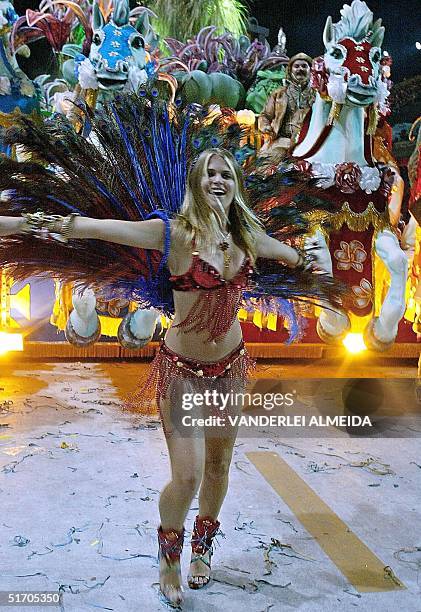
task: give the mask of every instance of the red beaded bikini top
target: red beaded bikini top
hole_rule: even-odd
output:
[[[240,269],[233,278],[228,280],[223,278],[214,266],[201,259],[198,252],[194,250],[193,255],[192,263],[188,271],[184,274],[171,276],[170,279],[172,289],[178,291],[187,291],[210,290],[219,289],[228,285],[240,289],[244,289],[249,283],[249,278],[253,271],[249,258],[245,257]]]

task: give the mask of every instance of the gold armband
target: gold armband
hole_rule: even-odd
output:
[[[22,216],[25,220],[28,228],[23,230],[25,233],[29,233],[34,235],[41,239],[47,239],[51,238],[63,243],[67,243],[73,226],[74,220],[77,214],[73,213],[65,217],[60,215],[48,215],[41,211],[34,213],[23,213]]]

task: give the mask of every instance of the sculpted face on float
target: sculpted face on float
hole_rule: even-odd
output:
[[[373,15],[366,3],[359,0],[354,0],[351,6],[345,5],[341,12],[342,20],[334,25],[330,16],[327,20],[323,36],[326,51],[324,58],[325,68],[329,76],[328,90],[334,100],[344,94],[344,101],[356,106],[364,107],[374,103],[382,92],[383,85],[380,60],[382,56],[381,47],[384,36],[384,29],[381,25],[381,18],[373,23]]]
[[[226,161],[218,155],[212,155],[209,160],[207,168],[204,172],[201,183],[202,189],[205,195],[210,195],[211,197],[207,199],[212,207],[217,208],[217,204],[214,198],[217,198],[226,212],[229,208],[235,196],[236,185],[233,173]]]
[[[129,22],[129,3],[125,0],[119,0],[115,3],[112,19],[106,24],[96,1],[93,8],[93,38],[89,58],[93,66],[100,90],[117,91],[123,89],[129,81],[133,81],[134,72],[138,75],[142,74],[139,80],[146,81],[147,77],[145,70],[147,59],[144,37]]]

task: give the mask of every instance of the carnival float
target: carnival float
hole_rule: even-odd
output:
[[[259,307],[239,311],[246,341],[256,343],[256,356],[317,357],[344,352],[344,344],[352,351],[364,349],[396,357],[416,357],[421,304],[419,230],[420,214],[420,121],[412,127],[408,156],[397,160],[392,149],[393,131],[389,123],[395,97],[390,78],[391,57],[382,49],[384,28],[364,1],[356,0],[343,8],[338,21],[328,17],[322,37],[325,52],[314,59],[303,53],[288,58],[285,33],[289,24],[278,24],[278,42],[272,49],[265,38],[252,33],[258,29],[240,1],[215,3],[213,13],[200,12],[200,1],[194,14],[182,17],[177,3],[156,2],[130,9],[128,0],[61,1],[42,0],[37,11],[29,9],[19,17],[10,1],[0,2],[0,126],[3,131],[25,114],[39,121],[55,122],[65,115],[77,133],[92,141],[88,116],[101,110],[102,105],[125,94],[150,95],[168,100],[168,107],[202,106],[207,128],[198,137],[211,146],[225,144],[226,134],[232,134],[230,146],[246,171],[257,160],[258,175],[272,176],[287,165],[309,178],[308,188],[290,195],[306,205],[309,232],[300,238],[302,247],[318,250],[323,272],[346,283],[350,293],[340,309],[305,303],[293,307],[303,330],[293,345],[283,346],[291,331],[291,317]],[[160,310],[144,309],[135,301],[79,287],[77,282],[64,284],[56,277],[15,282],[6,269],[0,272],[0,351],[18,350],[22,336],[27,354],[49,357],[71,356],[122,357],[153,355],[161,330],[172,323]],[[54,75],[42,72],[31,82],[18,65],[19,55],[29,56],[32,42],[46,38],[57,61]],[[25,155],[25,150],[13,150],[1,143],[3,154],[18,158]],[[406,187],[400,175],[407,165],[410,173]],[[268,211],[279,199],[276,193],[266,203]]]

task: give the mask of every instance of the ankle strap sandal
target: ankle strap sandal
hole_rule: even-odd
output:
[[[209,552],[213,553],[213,540],[219,531],[220,523],[219,521],[215,521],[208,517],[204,517],[196,516],[196,517],[192,534],[191,545],[193,554],[203,555]]]
[[[161,567],[160,572],[164,571],[164,574],[172,570],[171,566],[178,564],[178,575],[180,572],[180,559],[183,547],[185,530],[178,531],[174,530],[163,531],[162,526],[158,527],[158,560],[165,559],[166,567],[163,571]],[[173,609],[181,609],[183,598],[183,589],[177,581],[177,585],[169,583],[164,586],[160,585],[159,594],[162,602]]]
[[[180,531],[173,530],[163,531],[162,526],[159,526],[158,531],[159,558],[165,557],[169,564],[180,560],[183,547],[185,530],[184,528]]]
[[[191,545],[192,551],[191,564],[199,560],[203,563],[210,569],[211,565],[211,560],[213,553],[213,540],[219,533],[220,522],[212,520],[210,517],[204,517],[196,516],[192,534]],[[193,589],[199,589],[206,585],[210,580],[210,576],[198,576],[188,575],[188,581],[189,587]],[[209,561],[204,557],[209,552]],[[196,580],[201,577],[200,581]]]

